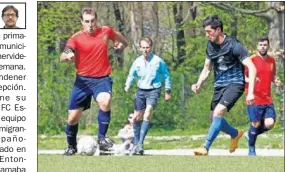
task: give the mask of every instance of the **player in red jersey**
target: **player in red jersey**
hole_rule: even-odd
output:
[[[248,137],[249,151],[248,156],[256,156],[255,147],[255,143],[258,135],[273,128],[275,123],[276,114],[275,112],[271,94],[271,81],[278,87],[280,87],[281,81],[276,75],[276,66],[275,59],[267,54],[269,47],[269,41],[268,37],[260,37],[258,40],[258,52],[257,54],[250,56],[257,70],[256,84],[254,91],[255,101],[253,105],[247,105],[247,110],[249,118],[251,125],[248,132]],[[245,68],[245,76],[247,81],[248,72]],[[246,84],[246,95],[247,93],[247,86]]]
[[[78,32],[69,38],[64,51],[60,57],[60,61],[66,61],[64,62],[74,61],[76,70],[76,78],[69,105],[69,112],[65,131],[67,136],[67,140],[68,146],[64,154],[68,156],[73,155],[77,152],[77,143],[76,138],[78,130],[78,122],[83,111],[90,108],[90,105],[92,96],[99,106],[98,119],[99,128],[98,131],[98,141],[100,150],[109,150],[114,144],[106,136],[107,130],[109,126],[111,111],[110,112],[112,85],[112,79],[108,76],[111,72],[111,66],[108,57],[108,45],[109,39],[118,45],[115,48],[121,51],[128,45],[127,41],[119,32],[108,26],[103,26],[101,27],[97,26],[97,14],[93,8],[83,8],[81,15],[81,22],[83,26],[83,30]]]

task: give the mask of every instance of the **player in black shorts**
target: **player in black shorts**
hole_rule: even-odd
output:
[[[204,29],[209,40],[207,44],[206,57],[203,69],[196,84],[192,84],[192,91],[197,93],[210,74],[212,67],[214,68],[214,92],[211,104],[211,110],[212,122],[207,135],[204,145],[200,148],[194,150],[194,155],[208,155],[210,147],[220,131],[222,131],[231,136],[230,152],[234,152],[238,145],[239,138],[243,135],[243,131],[232,127],[223,117],[234,105],[236,101],[240,98],[244,91],[245,82],[244,75],[244,66],[247,66],[249,70],[249,93],[246,99],[247,99],[248,104],[252,104],[254,101],[253,88],[254,90],[254,83],[256,75],[256,70],[249,56],[248,52],[235,37],[226,36],[223,31],[223,24],[219,17],[215,15],[211,16],[208,16],[203,22]]]

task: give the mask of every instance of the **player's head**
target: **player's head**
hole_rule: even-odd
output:
[[[222,35],[223,35],[223,23],[217,15],[212,15],[207,17],[206,17],[203,22],[203,26],[206,34],[206,36],[211,42],[218,43],[219,36]]]
[[[260,55],[265,56],[266,56],[269,48],[269,38],[266,36],[262,36],[258,38],[258,43],[257,48]]]
[[[16,9],[13,5],[9,5],[5,7],[2,11],[2,19],[5,24],[5,28],[12,28],[16,27],[16,23],[18,19],[19,15],[18,17],[18,12],[17,7]]]
[[[97,25],[97,15],[94,8],[83,8],[81,14],[81,22],[83,26],[84,31],[89,32],[87,33],[91,33],[95,32]]]
[[[153,42],[152,42],[151,38],[147,37],[144,37],[140,39],[139,43],[140,49],[142,52],[142,53],[145,57],[149,57],[150,53],[151,54]]]

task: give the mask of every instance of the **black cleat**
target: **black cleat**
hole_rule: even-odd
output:
[[[67,156],[71,156],[75,154],[77,152],[77,148],[74,149],[72,146],[68,146],[65,150],[64,154],[62,155]]]
[[[100,150],[105,151],[111,151],[112,148],[114,144],[114,141],[108,138],[103,138],[98,140],[99,148]]]

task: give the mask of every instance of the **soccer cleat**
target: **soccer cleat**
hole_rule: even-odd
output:
[[[255,147],[253,146],[249,146],[249,149],[248,156],[256,156]]]
[[[193,149],[193,153],[196,155],[194,156],[207,156],[208,154],[208,152],[206,148],[202,145],[201,147],[194,150]]]
[[[244,133],[243,131],[238,129],[238,134],[235,138],[231,138],[230,148],[229,152],[231,153],[235,151],[238,146],[238,142],[241,136],[242,137]]]
[[[138,144],[137,149],[137,153],[141,155],[145,154],[144,153],[143,146],[140,144]]]
[[[67,156],[71,156],[75,154],[77,152],[77,148],[74,149],[72,146],[68,146],[65,150],[64,154],[62,155]]]
[[[129,151],[129,156],[130,156],[134,155],[138,153],[137,149],[137,145],[134,145]]]
[[[103,138],[98,140],[99,148],[100,150],[105,151],[111,151],[114,144],[114,141],[110,140],[112,139],[107,138]]]

